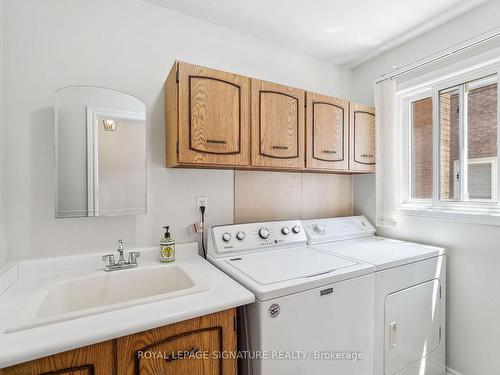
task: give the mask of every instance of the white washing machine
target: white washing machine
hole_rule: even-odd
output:
[[[256,375],[322,375],[331,374],[354,375],[373,375],[373,266],[359,261],[313,249],[306,245],[307,238],[300,221],[282,221],[221,226],[210,228],[208,245],[208,260],[253,292],[256,297],[256,302],[240,310],[240,349],[247,360],[240,362],[240,373]]]
[[[375,228],[364,216],[303,221],[308,238],[309,245],[317,249],[374,265],[375,270],[374,335],[374,375],[445,375],[445,303],[446,281],[446,257],[444,248],[423,245],[374,236]]]

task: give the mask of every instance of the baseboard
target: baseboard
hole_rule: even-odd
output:
[[[448,367],[446,367],[446,375],[462,375],[462,374]]]

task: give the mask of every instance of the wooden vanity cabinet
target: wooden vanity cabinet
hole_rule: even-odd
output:
[[[157,375],[163,374],[224,375],[237,375],[236,348],[236,320],[235,309],[218,313],[155,329],[117,339],[117,363],[119,375]],[[147,352],[162,355],[152,358],[146,358]],[[232,354],[231,358],[223,359],[222,354]]]
[[[350,103],[350,161],[349,170],[353,172],[371,173],[375,173],[375,108],[355,103]]]
[[[304,110],[305,90],[298,89],[255,79],[251,80],[251,146],[252,152],[251,165],[258,168],[287,169],[299,170],[304,168],[304,150],[305,146],[304,137],[305,133]]]
[[[237,350],[236,327],[236,308],[224,311],[115,339],[31,361],[0,370],[0,375],[165,375],[237,375],[237,363],[235,356]]]
[[[182,62],[176,62],[168,75],[165,88],[166,110],[166,154],[167,166],[172,167],[182,166],[213,167],[233,167],[248,166],[250,162],[249,140],[250,128],[249,100],[250,90],[250,79],[239,75],[207,68]]]
[[[3,369],[0,369],[0,375],[108,375],[115,374],[114,351],[113,342],[112,340],[45,357]]]
[[[347,171],[349,166],[349,101],[309,92],[307,92],[306,97],[306,169],[312,170],[339,171]]]

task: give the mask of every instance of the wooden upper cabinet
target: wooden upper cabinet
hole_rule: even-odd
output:
[[[166,113],[166,164],[170,167],[198,167],[283,170],[332,172],[375,173],[375,115],[374,108],[315,93],[307,93],[303,90],[182,62],[176,62],[170,72],[165,85]]]
[[[356,172],[375,173],[375,108],[353,103],[351,103],[350,108],[350,170]]]
[[[319,94],[307,92],[306,121],[306,165],[307,169],[330,170],[347,171],[349,157],[348,153],[349,115],[349,101],[335,98]]]
[[[305,130],[304,117],[304,100],[305,94],[304,90],[289,87],[259,80],[253,78],[251,82],[252,154],[251,166],[281,169],[302,169],[304,165],[304,134]]]
[[[166,91],[167,166],[195,165],[206,166],[249,166],[249,124],[250,120],[249,107],[250,79],[242,76],[177,61],[167,79]]]

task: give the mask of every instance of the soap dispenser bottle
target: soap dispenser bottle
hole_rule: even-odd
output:
[[[174,261],[175,259],[175,241],[171,236],[170,232],[169,231],[169,226],[164,226],[165,231],[165,236],[161,239],[160,244],[160,261],[163,262],[169,263]]]

